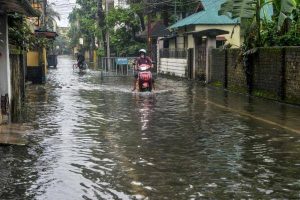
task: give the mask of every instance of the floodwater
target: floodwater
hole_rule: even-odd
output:
[[[58,68],[49,70],[47,85],[30,85],[27,90],[26,111],[26,122],[35,128],[27,134],[28,145],[24,146],[0,146],[0,199],[39,199],[44,200],[107,199],[262,199],[300,199],[300,108],[260,99],[253,99],[237,94],[227,93],[215,89],[203,87],[199,84],[181,80],[158,78],[157,83],[158,90],[153,94],[140,94],[130,92],[132,78],[105,78],[102,82],[99,71],[91,69],[84,73],[72,70],[73,61],[67,56],[59,58]]]

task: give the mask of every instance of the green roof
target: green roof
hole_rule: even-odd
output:
[[[169,27],[171,29],[177,28],[190,25],[222,25],[235,24],[239,21],[238,20],[234,20],[224,15],[219,16],[218,13],[219,8],[220,10],[220,5],[226,1],[224,0],[213,1],[209,0],[203,0],[201,1],[205,9],[205,10],[199,12],[189,16],[177,22]]]

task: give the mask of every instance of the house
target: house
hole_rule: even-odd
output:
[[[19,77],[20,73],[22,74],[25,71],[21,72],[19,71],[22,70],[21,62],[17,56],[16,59],[18,60],[11,60],[10,51],[8,31],[8,13],[19,13],[27,16],[38,17],[40,13],[36,11],[27,0],[9,0],[11,1],[4,0],[0,0],[0,100],[1,104],[0,115],[0,124],[10,122],[11,118],[11,111],[15,109],[15,104],[11,104],[19,98],[14,93],[15,91],[19,91],[20,84],[20,80],[23,77]],[[15,65],[18,69],[18,73],[14,73]],[[14,80],[18,80],[19,84],[15,84]]]
[[[239,47],[242,43],[243,39],[240,32],[240,26],[238,20],[233,20],[226,16],[219,16],[218,13],[220,6],[225,0],[214,1],[208,0],[202,0],[197,13],[196,13],[178,21],[169,27],[169,30],[173,33],[167,37],[162,38],[158,41],[159,51],[159,69],[160,73],[171,74],[182,77],[186,77],[192,79],[198,79],[208,81],[208,69],[210,49],[222,46],[225,44],[229,44],[234,47]]]
[[[48,64],[47,59],[47,51],[46,47],[42,46],[37,46],[33,48],[28,51],[27,56],[27,70],[26,77],[27,81],[29,81],[33,83],[45,83],[46,79],[47,69]],[[58,36],[56,32],[52,30],[51,32],[47,29],[45,12],[46,10],[46,5],[47,1],[31,0],[32,7],[40,11],[41,15],[41,17],[32,17],[28,20],[31,22],[32,30],[33,33],[37,39],[37,40],[42,38],[45,39],[52,40],[52,41]],[[55,25],[53,28],[55,29]]]

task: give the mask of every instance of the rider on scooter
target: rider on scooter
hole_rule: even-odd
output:
[[[82,69],[84,66],[85,62],[85,58],[81,49],[80,49],[77,54],[77,63],[79,68]]]
[[[138,70],[140,65],[149,65],[152,69],[153,67],[152,61],[150,57],[146,56],[147,51],[144,49],[140,49],[139,52],[139,57],[135,60],[134,65],[134,71],[135,69],[134,76],[133,88],[132,92],[133,91],[136,89],[136,85],[138,80]],[[155,89],[154,82],[153,80],[153,89]]]

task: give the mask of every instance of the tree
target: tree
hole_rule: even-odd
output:
[[[226,15],[232,18],[240,18],[242,22],[244,18],[245,19],[252,20],[256,23],[257,27],[257,33],[258,39],[260,38],[259,33],[260,35],[261,18],[261,14],[269,15],[270,17],[273,13],[270,13],[270,9],[268,9],[268,6],[273,6],[274,18],[278,20],[278,29],[280,29],[288,18],[291,18],[294,10],[296,10],[300,3],[300,0],[228,0],[221,5],[221,9],[219,11],[219,15]]]
[[[54,30],[54,28],[56,25],[56,19],[60,20],[60,16],[61,17],[59,13],[54,10],[53,5],[56,5],[53,3],[49,4],[47,4],[46,7],[45,22],[45,26],[47,30]]]
[[[136,53],[139,48],[144,48],[146,43],[137,41],[136,34],[138,32],[141,30],[139,19],[139,18],[136,13],[136,10],[129,8],[123,9],[125,8],[114,8],[112,9],[111,9],[108,16],[107,17],[107,25],[108,25],[111,37],[111,44],[115,51],[120,55],[132,55]]]

